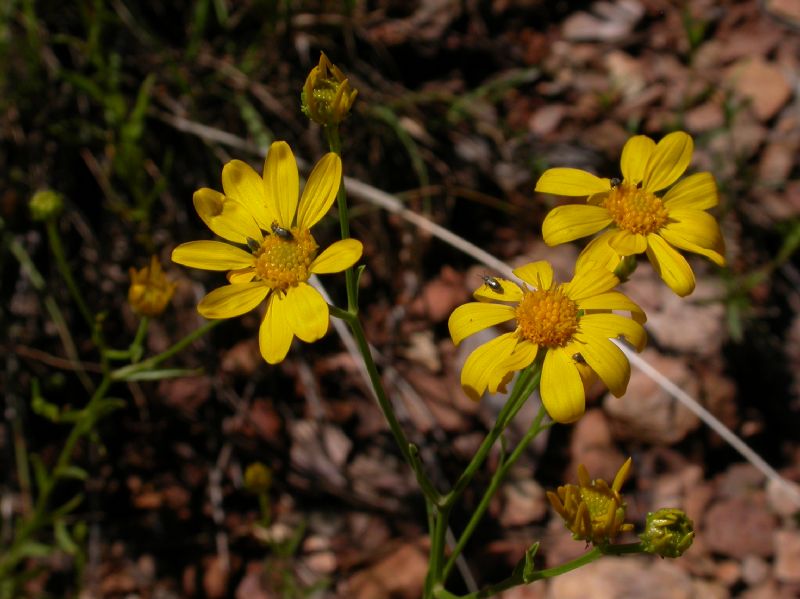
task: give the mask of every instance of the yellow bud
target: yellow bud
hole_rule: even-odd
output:
[[[311,70],[306,80],[301,96],[302,111],[312,120],[324,126],[334,126],[339,124],[348,114],[354,102],[358,92],[350,86],[349,82],[341,70],[331,63],[325,54],[321,53],[319,64]]]
[[[129,273],[131,280],[128,296],[128,300],[133,310],[141,316],[154,317],[163,313],[175,290],[176,284],[167,279],[157,258],[153,256],[149,265],[139,270],[130,267]]]
[[[44,221],[56,218],[60,215],[63,210],[63,198],[61,194],[52,190],[40,190],[34,194],[29,203],[29,209],[33,220],[38,221]]]
[[[268,492],[272,481],[272,474],[269,468],[261,462],[253,462],[246,468],[244,476],[244,486],[247,491],[256,494],[263,494]]]

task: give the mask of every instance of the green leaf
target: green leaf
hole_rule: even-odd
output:
[[[88,473],[83,469],[77,466],[72,465],[68,465],[58,469],[54,474],[57,478],[66,478],[75,479],[83,481],[88,478]]]
[[[192,376],[196,376],[202,373],[202,369],[167,368],[168,369],[159,369],[140,371],[134,372],[128,375],[124,375],[118,380],[133,381],[152,381],[166,379],[187,377]]]
[[[54,522],[54,533],[55,539],[60,549],[69,555],[75,555],[80,549],[73,539],[66,525],[63,520],[59,519]]]
[[[31,454],[30,459],[32,466],[37,489],[38,493],[41,494],[43,489],[47,488],[50,483],[50,475],[38,454]]]
[[[82,502],[84,498],[83,494],[78,494],[55,510],[52,510],[52,517],[56,519],[60,518],[70,513],[79,506]]]
[[[19,557],[24,558],[43,558],[48,556],[53,552],[53,547],[45,544],[30,540],[19,546],[16,552]]]

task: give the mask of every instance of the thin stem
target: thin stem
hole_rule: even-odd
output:
[[[579,568],[597,560],[604,555],[620,555],[642,553],[641,543],[631,543],[627,544],[609,545],[603,548],[595,547],[580,557],[555,567],[535,571],[524,579],[521,573],[515,574],[500,582],[473,593],[457,597],[450,594],[446,596],[456,599],[485,599],[516,586],[532,583],[539,580],[553,578]]]
[[[522,455],[525,450],[540,432],[550,425],[542,426],[542,422],[546,412],[543,406],[541,406],[534,420],[526,433],[516,446],[514,450],[495,472],[489,485],[461,535],[444,568],[443,581],[447,580],[458,558],[475,529],[482,518],[492,499],[510,469]]]
[[[451,491],[444,498],[444,502],[448,505],[452,505],[457,501],[487,457],[493,445],[522,406],[538,383],[541,375],[537,362],[523,370],[511,394],[499,414],[491,430],[487,434],[478,450],[459,478]]]
[[[337,194],[337,205],[342,239],[350,238],[349,214],[347,202],[347,194],[344,182],[342,178]],[[351,267],[345,270],[345,278],[348,303],[348,311],[352,313],[357,313],[358,309],[357,296],[357,286],[356,271]],[[338,125],[325,126],[324,128],[330,151],[335,153],[341,157],[341,139],[339,133]]]
[[[111,380],[122,380],[131,375],[140,372],[152,369],[179,352],[212,329],[223,322],[223,320],[210,320],[205,323],[187,335],[165,351],[139,363],[133,364],[115,370],[110,373]]]
[[[57,459],[50,475],[38,491],[33,513],[17,531],[11,545],[6,552],[0,559],[0,580],[13,569],[23,556],[19,552],[29,538],[52,519],[49,509],[49,501],[59,479],[59,475],[69,464],[76,444],[87,432],[83,418],[78,418],[74,423]],[[102,400],[111,383],[110,377],[106,374],[92,396],[84,409],[84,414],[90,414],[98,402]]]
[[[423,470],[414,445],[409,442],[396,416],[390,401],[384,389],[378,370],[371,353],[363,328],[357,315],[331,305],[329,307],[332,316],[339,318],[347,323],[351,330],[358,346],[359,352],[363,358],[378,404],[387,422],[404,459],[410,466],[414,472],[418,483],[426,498],[435,505],[439,505],[441,501],[441,496]]]
[[[46,229],[51,250],[56,260],[57,267],[67,286],[69,291],[79,310],[82,316],[88,325],[91,331],[95,332],[96,322],[94,314],[90,311],[72,275],[72,273],[67,263],[56,221],[52,219],[46,220]]]

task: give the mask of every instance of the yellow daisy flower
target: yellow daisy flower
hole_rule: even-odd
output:
[[[299,179],[297,165],[290,147],[284,141],[271,144],[261,177],[243,161],[234,160],[223,166],[222,177],[223,193],[204,187],[194,193],[193,202],[200,217],[213,232],[227,241],[245,246],[247,250],[221,241],[195,241],[182,244],[173,250],[172,261],[186,266],[208,270],[227,271],[230,284],[213,290],[200,301],[197,311],[208,319],[222,319],[241,315],[253,309],[266,299],[266,309],[259,333],[259,344],[262,356],[270,365],[284,360],[294,336],[306,342],[316,341],[328,331],[329,309],[321,294],[306,282],[311,275],[340,272],[352,266],[361,256],[362,244],[353,239],[339,240],[320,253],[310,230],[329,210],[340,186],[342,170],[340,158],[334,153],[328,153],[314,166],[299,200]]]
[[[554,208],[545,219],[542,232],[545,242],[552,246],[597,233],[608,227],[607,231],[591,242],[584,251],[586,260],[606,265],[613,255],[628,256],[645,252],[659,275],[676,294],[684,297],[693,291],[695,283],[694,275],[687,261],[675,248],[701,254],[720,266],[725,266],[724,243],[718,223],[706,210],[719,204],[716,183],[711,173],[703,172],[686,177],[660,196],[655,194],[674,184],[689,166],[693,150],[693,139],[685,132],[674,132],[662,138],[658,144],[648,137],[642,135],[631,137],[624,146],[621,157],[622,181],[601,178],[582,170],[570,168],[555,168],[545,171],[536,184],[535,191],[573,197],[588,196],[586,205],[567,205]]]
[[[538,261],[513,270],[514,275],[524,282],[522,286],[502,278],[490,278],[473,294],[478,301],[459,306],[452,314],[448,323],[451,336],[456,346],[465,338],[479,331],[506,321],[514,321],[516,330],[501,335],[474,350],[467,359],[461,373],[461,386],[472,399],[478,400],[486,390],[493,392],[501,390],[513,372],[533,363],[540,351],[544,353],[540,386],[540,394],[545,408],[553,420],[564,423],[573,422],[583,414],[585,403],[584,377],[595,373],[617,397],[625,392],[630,375],[630,365],[622,352],[609,338],[623,337],[640,351],[644,346],[647,337],[641,324],[646,320],[643,311],[625,295],[611,290],[620,282],[611,272],[590,263],[577,271],[571,283],[558,284],[554,281],[552,267],[545,261]],[[633,319],[612,312],[612,310],[629,312]]]

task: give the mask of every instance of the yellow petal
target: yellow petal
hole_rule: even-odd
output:
[[[580,169],[568,168],[552,168],[545,171],[540,177],[536,184],[535,191],[573,197],[586,196],[609,191],[611,187],[610,180],[606,178],[601,178]]]
[[[585,298],[604,293],[611,290],[619,283],[619,279],[611,272],[597,264],[585,263],[581,271],[577,271],[574,279],[564,286],[564,291],[569,298],[575,301],[579,301]]]
[[[234,284],[251,282],[255,277],[255,271],[254,267],[247,267],[247,268],[232,270],[227,273],[226,277],[230,283]]]
[[[277,364],[285,358],[290,348],[293,337],[288,318],[286,296],[280,293],[272,293],[269,298],[267,309],[259,330],[259,346],[263,359],[270,364]]]
[[[461,378],[462,387],[467,395],[474,401],[478,401],[486,390],[491,386],[495,392],[502,383],[509,371],[500,369],[502,365],[511,354],[517,342],[515,333],[506,333],[476,348],[468,357],[462,369]]]
[[[607,242],[610,247],[621,256],[629,256],[645,252],[647,247],[647,241],[645,236],[641,234],[636,234],[623,230],[619,230],[612,236],[608,238]]]
[[[241,315],[255,308],[266,296],[270,289],[259,281],[249,283],[231,284],[213,290],[202,299],[197,307],[198,312],[206,318],[211,319],[229,318]]]
[[[457,307],[451,315],[448,321],[448,325],[451,336],[456,346],[465,338],[481,330],[512,319],[516,315],[513,307],[502,304],[475,302],[471,302]]]
[[[580,318],[579,330],[589,335],[600,336],[607,339],[614,339],[622,337],[638,351],[642,351],[647,342],[647,335],[643,326],[632,319],[621,315],[608,313],[609,314],[587,314]]]
[[[597,374],[609,390],[617,397],[624,395],[630,376],[630,366],[623,352],[604,336],[598,335],[592,335],[585,332],[575,335],[576,341],[582,343],[580,352],[586,362]]]
[[[276,220],[281,227],[290,228],[293,224],[299,196],[299,177],[295,158],[289,145],[283,141],[276,141],[270,147],[264,165],[263,176],[267,202],[270,211],[277,215]]]
[[[634,320],[639,323],[643,323],[647,320],[644,311],[634,302],[622,293],[613,291],[608,292],[582,299],[577,302],[579,309],[590,313],[593,311],[609,311],[613,310],[630,312]]]
[[[585,394],[583,382],[571,356],[561,349],[557,348],[548,350],[544,360],[540,388],[540,393],[544,407],[553,420],[560,423],[570,423],[576,421],[583,415],[585,408]]]
[[[694,274],[685,258],[668,244],[663,238],[655,234],[649,234],[648,239],[648,246],[647,255],[655,270],[668,286],[678,295],[682,297],[689,295],[694,290],[695,284]]]
[[[718,224],[715,218],[706,212],[698,210],[686,209],[670,211],[670,218],[676,222],[671,222],[658,231],[661,236],[672,245],[678,248],[700,254],[707,257],[720,267],[725,265],[724,253],[725,249],[724,240]]]
[[[645,175],[643,181],[643,187],[646,191],[655,192],[665,188],[675,182],[685,171],[691,160],[693,149],[693,142],[691,137],[684,132],[678,131],[669,134],[662,138],[656,146],[645,169]]]
[[[172,261],[185,266],[207,270],[220,271],[239,269],[253,266],[255,262],[254,256],[248,252],[229,244],[217,241],[196,241],[184,243],[178,246],[172,251]]]
[[[547,214],[542,226],[542,232],[544,240],[550,246],[556,245],[594,234],[610,224],[613,220],[608,211],[604,207],[585,205],[565,205],[556,207]]]
[[[292,287],[287,291],[285,300],[287,317],[289,326],[295,336],[308,343],[318,340],[327,333],[329,322],[329,307],[319,292],[307,283],[301,283],[296,287]]]
[[[517,268],[512,271],[514,275],[535,289],[540,290],[547,290],[551,288],[553,284],[553,270],[551,265],[546,261],[536,261]]]
[[[501,291],[495,291],[485,283],[474,292],[472,296],[481,301],[518,302],[522,299],[522,291],[516,283],[507,279],[496,277],[491,277],[500,285]]]
[[[326,274],[340,272],[350,267],[358,261],[362,255],[363,245],[357,240],[350,238],[335,242],[316,257],[310,266],[310,272],[317,274]]]
[[[623,148],[620,162],[621,170],[625,181],[629,183],[638,184],[644,179],[645,169],[648,162],[656,146],[655,142],[647,136],[641,135],[637,135],[629,139]]]
[[[299,227],[311,228],[315,224],[327,213],[336,197],[341,183],[342,167],[341,160],[337,154],[331,152],[327,154],[317,163],[309,176],[299,203],[297,217],[297,223]]]
[[[498,368],[499,371],[508,373],[519,370],[528,366],[533,363],[539,350],[539,346],[526,340],[518,341],[513,351],[502,363]],[[493,393],[498,389],[489,385],[488,390]]]
[[[198,214],[211,231],[223,238],[233,242],[245,244],[248,237],[260,242],[263,238],[261,231],[250,212],[239,202],[227,197],[216,191],[208,188],[202,188],[193,193],[193,203]]]
[[[683,179],[665,193],[663,200],[664,205],[669,211],[689,208],[697,210],[705,210],[718,205],[718,194],[716,182],[712,174],[707,172],[699,172],[691,175]]]
[[[608,240],[616,234],[616,230],[612,229],[603,233],[591,241],[578,256],[575,267],[575,273],[579,272],[585,268],[588,263],[595,263],[612,272],[616,269],[619,264],[621,257],[615,250],[608,245]]]
[[[226,196],[237,201],[247,208],[261,229],[268,230],[271,223],[277,216],[269,213],[267,208],[266,195],[262,178],[251,166],[240,160],[232,160],[223,167],[222,176],[222,185]]]

